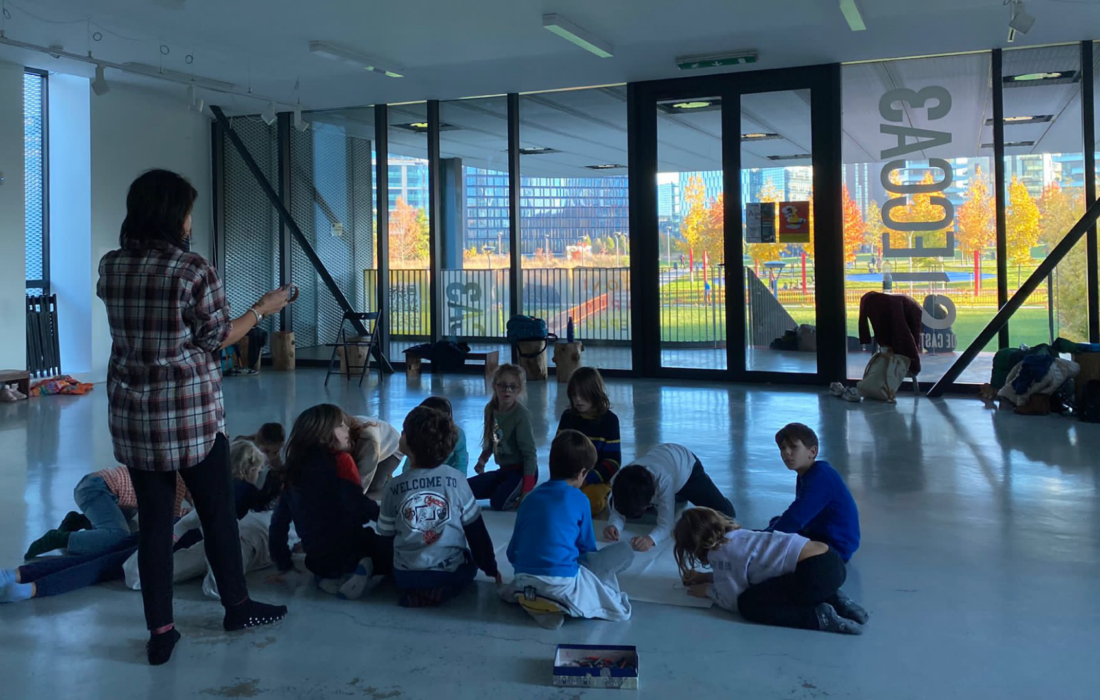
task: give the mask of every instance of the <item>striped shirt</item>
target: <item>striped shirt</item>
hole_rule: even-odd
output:
[[[608,484],[621,465],[622,458],[620,428],[618,417],[610,410],[601,416],[588,418],[570,407],[564,411],[559,422],[558,432],[568,429],[578,430],[590,438],[597,451],[597,464],[588,476],[587,483],[599,483]]]
[[[113,342],[107,378],[110,429],[116,458],[122,465],[139,470],[173,471],[198,465],[213,448],[216,435],[226,432],[218,352],[231,331],[230,315],[221,280],[201,256],[164,244],[147,250],[122,249],[110,252],[100,261],[97,294],[105,303]]]

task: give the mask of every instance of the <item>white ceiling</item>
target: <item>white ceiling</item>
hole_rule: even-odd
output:
[[[506,170],[506,107],[504,97],[457,101],[465,96],[545,90],[698,74],[677,71],[674,56],[745,49],[760,51],[759,69],[1009,46],[1005,42],[1008,11],[999,0],[862,0],[868,31],[850,32],[834,0],[680,0],[543,0],[421,0],[415,4],[356,0],[315,0],[309,4],[279,0],[184,0],[182,10],[165,9],[178,0],[25,0],[2,0],[11,15],[4,27],[9,38],[67,49],[117,63],[139,62],[227,82],[292,104],[299,79],[300,98],[316,122],[338,125],[354,135],[373,139],[373,110],[335,108],[441,98],[441,121],[459,128],[441,133],[442,156],[463,158],[467,165]],[[952,144],[910,158],[992,155],[980,146],[993,140],[985,121],[992,113],[989,54],[846,66],[843,70],[844,154],[846,162],[874,162],[897,139],[879,132],[878,100],[889,88],[943,85],[953,94],[949,118],[928,123],[921,109],[906,113],[906,125],[952,132]],[[555,148],[557,153],[522,157],[524,175],[625,174],[625,170],[590,171],[585,165],[627,164],[625,87],[528,94],[521,98],[521,145]],[[811,153],[809,93],[798,91],[748,95],[742,99],[742,133],[773,132],[783,138],[742,145],[743,166],[808,165],[809,160],[770,161],[767,156]],[[1006,89],[1005,116],[1052,114],[1051,123],[1006,126],[1006,142],[1035,140],[1035,146],[1009,152],[1080,152],[1080,84]],[[659,116],[659,167],[660,171],[719,170],[721,155],[720,111]],[[1028,0],[1027,10],[1038,18],[1032,31],[1012,47],[1100,37],[1100,0]],[[406,77],[395,80],[311,55],[307,44],[314,38],[338,43],[401,66]],[[1076,46],[1005,52],[1005,74],[1079,69]],[[557,12],[614,44],[614,58],[599,59],[541,29],[542,13]],[[90,75],[90,66],[0,46],[0,58],[52,70]],[[391,128],[391,153],[426,157],[426,136]],[[259,112],[265,103],[240,97],[206,93],[207,101],[238,114]],[[391,106],[390,125],[427,121],[421,104]],[[108,71],[108,79],[136,82],[183,96],[183,86]]]
[[[4,22],[8,38],[41,45],[56,45],[117,63],[140,62],[225,81],[291,103],[295,98],[294,83],[300,78],[302,104],[315,109],[608,84],[684,75],[672,65],[675,56],[746,49],[760,51],[760,69],[979,49],[1005,46],[1008,11],[999,0],[861,0],[868,31],[850,32],[835,0],[440,0],[385,2],[365,0],[63,0],[3,0],[12,17]],[[1100,0],[1028,0],[1027,10],[1037,18],[1034,28],[1016,46],[1100,38]],[[406,77],[394,80],[309,54],[308,42],[316,39],[338,43],[403,67]],[[614,58],[599,59],[542,29],[541,14],[555,11],[614,45]],[[0,58],[54,70],[90,74],[89,68],[2,46]],[[233,98],[225,106],[240,111],[260,111],[245,99]],[[100,42],[88,38],[96,31],[103,33]],[[171,52],[162,57],[161,44]]]

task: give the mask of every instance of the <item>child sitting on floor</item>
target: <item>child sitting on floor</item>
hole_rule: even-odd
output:
[[[452,467],[464,475],[467,473],[468,463],[468,450],[466,436],[462,428],[455,423],[455,428],[457,432],[457,441],[453,450],[442,463]],[[438,396],[430,396],[421,402],[420,406],[434,409],[443,413],[453,420],[453,410],[451,402],[447,398]]]
[[[530,413],[524,404],[526,397],[526,382],[524,369],[512,364],[501,364],[494,373],[492,381],[493,398],[485,406],[482,442],[483,450],[475,466],[476,476],[469,478],[469,485],[477,499],[489,499],[492,510],[502,510],[515,507],[536,485],[538,476],[535,442]],[[491,454],[500,468],[496,471],[485,473],[485,466]]]
[[[270,468],[277,471],[282,469],[281,452],[284,446],[286,439],[285,429],[282,424],[275,422],[270,422],[262,425],[255,434],[236,437],[233,441],[246,440],[253,443],[264,455]]]
[[[590,503],[581,491],[589,472],[596,464],[596,449],[587,437],[575,430],[564,430],[555,437],[550,450],[550,480],[530,493],[520,506],[507,554],[516,572],[515,579],[500,592],[505,600],[519,602],[542,626],[552,629],[560,628],[565,615],[621,621],[630,619],[631,608],[628,596],[619,589],[617,574],[629,568],[635,554],[625,542],[597,550],[591,516]]]
[[[474,579],[478,568],[500,581],[493,545],[474,497],[463,474],[442,462],[453,450],[457,435],[451,415],[420,405],[406,416],[401,437],[401,451],[408,456],[409,468],[386,486],[377,533],[382,537],[394,537],[394,579],[402,593],[399,603],[407,608],[437,605],[455,596]]]
[[[31,544],[24,556],[25,561],[57,549],[66,549],[69,555],[94,555],[112,550],[117,543],[131,534],[130,524],[137,511],[137,500],[127,467],[120,466],[89,474],[83,477],[74,490],[74,499],[83,514],[72,512],[67,514],[57,529],[51,530]],[[180,517],[188,492],[183,480],[177,472],[174,508],[174,517]]]
[[[0,603],[17,602],[21,600],[59,595],[100,583],[126,578],[126,585],[136,590],[141,588],[137,564],[138,534],[132,534],[123,538],[103,552],[85,555],[71,555],[46,558],[8,570],[0,570]],[[178,522],[175,529],[177,539],[173,559],[173,583],[180,583],[206,573],[204,592],[217,599],[217,588],[212,575],[208,573],[203,546],[195,543],[202,539],[197,514],[192,511]],[[240,527],[241,547],[245,573],[271,565],[267,553],[267,531],[242,520]],[[264,462],[264,455],[248,441],[235,441],[230,452],[231,469],[235,485],[256,477]],[[242,499],[250,492],[236,488],[238,519],[244,518],[255,501]]]
[[[577,430],[589,437],[598,452],[596,466],[589,472],[586,483],[582,490],[591,503],[593,517],[602,512],[606,507],[611,488],[610,483],[620,466],[622,458],[619,419],[611,409],[603,380],[598,370],[590,367],[581,367],[574,372],[568,384],[567,392],[571,406],[562,413],[557,432],[569,429]]]
[[[845,566],[838,554],[827,545],[796,534],[774,533],[745,530],[721,513],[709,508],[693,508],[684,512],[674,531],[674,552],[681,575],[690,595],[709,598],[728,611],[738,611],[748,620],[762,624],[860,635],[869,616],[865,610],[839,590],[846,577]],[[695,564],[709,565],[714,573],[695,572]]]
[[[379,517],[379,505],[363,493],[360,477],[351,455],[350,425],[352,421],[338,406],[323,404],[305,410],[295,422],[286,449],[286,484],[270,523],[270,554],[280,573],[268,579],[275,582],[294,567],[288,543],[289,527],[293,521],[306,553],[305,567],[318,578],[318,586],[328,593],[351,599],[359,598],[369,585],[372,574],[385,574],[391,570],[393,561],[392,541],[363,526]]]
[[[682,445],[667,443],[657,445],[620,471],[612,481],[612,499],[609,523],[604,532],[609,541],[618,541],[625,519],[639,519],[651,505],[655,505],[657,510],[657,525],[649,535],[635,537],[630,541],[635,550],[645,552],[668,538],[674,525],[676,504],[689,502],[695,505],[716,509],[731,518],[735,517],[735,511],[729,500],[722,495],[707,474],[697,456]]]
[[[767,530],[797,534],[826,543],[839,555],[844,562],[848,562],[859,546],[860,540],[859,516],[856,504],[842,477],[827,461],[816,460],[819,449],[818,438],[812,429],[800,423],[791,423],[777,433],[775,439],[786,467],[797,473],[795,500],[782,515],[772,519]]]

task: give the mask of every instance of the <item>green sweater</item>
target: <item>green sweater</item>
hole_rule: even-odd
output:
[[[530,491],[537,481],[538,471],[535,442],[530,412],[523,404],[517,403],[514,408],[507,412],[499,411],[494,412],[494,428],[495,442],[494,457],[500,467],[512,467],[522,464],[524,477],[523,484],[523,493]]]

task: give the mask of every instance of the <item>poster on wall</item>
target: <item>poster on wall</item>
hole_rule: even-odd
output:
[[[810,203],[806,201],[793,201],[791,202],[781,202],[780,207],[780,225],[779,238],[782,243],[810,243],[810,230],[809,223]]]
[[[746,208],[746,242],[750,244],[769,243],[775,243],[775,203],[747,203]]]

